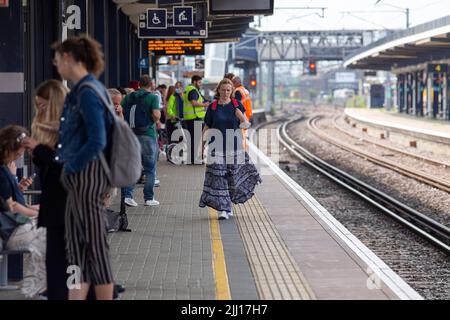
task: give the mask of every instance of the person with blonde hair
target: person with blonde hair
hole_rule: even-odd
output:
[[[61,177],[63,166],[55,160],[57,145],[59,137],[59,130],[64,103],[69,90],[58,80],[48,80],[41,84],[36,91],[35,105],[36,111],[33,126],[32,138],[24,138],[22,145],[32,152],[33,163],[38,167],[42,190],[38,222],[38,227],[46,227],[47,231],[46,257],[45,261],[47,278],[47,300],[67,300],[69,296],[67,282],[69,275],[67,271],[69,265],[66,255],[65,224],[65,216],[67,193],[61,182]],[[119,293],[120,286],[116,286],[115,296]],[[96,298],[91,289],[91,297]]]
[[[37,89],[35,99],[35,116],[32,123],[32,137],[41,143],[51,148],[55,148],[59,135],[58,133],[60,125],[60,120],[65,98],[69,91],[60,81],[54,80],[48,80],[40,85]]]
[[[237,115],[238,111],[242,115],[246,112],[242,104],[233,98],[233,83],[228,79],[223,79],[218,86],[216,94],[220,97],[208,107],[205,118],[205,128],[203,134],[204,140],[209,144],[204,187],[199,206],[212,208],[218,211],[220,220],[227,220],[233,217],[232,205],[245,203],[254,196],[254,191],[257,185],[262,181],[256,168],[251,162],[249,156],[243,146],[243,135],[240,129],[241,121]]]
[[[65,243],[65,210],[67,194],[60,180],[62,169],[62,165],[54,160],[56,152],[59,135],[60,120],[64,103],[68,90],[61,81],[53,80],[47,80],[36,89],[35,106],[35,115],[32,125],[32,138],[25,138],[22,145],[32,152],[32,160],[39,170],[42,193],[40,203],[38,226],[47,228],[46,260],[47,278],[47,300],[68,300],[67,280],[68,276],[67,272],[68,264],[66,257]]]

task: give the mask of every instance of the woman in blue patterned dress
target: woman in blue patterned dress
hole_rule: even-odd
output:
[[[243,146],[243,138],[239,119],[236,115],[236,108],[245,114],[245,109],[240,102],[233,99],[233,85],[230,80],[225,79],[220,82],[216,93],[219,98],[209,106],[205,117],[204,139],[208,145],[208,158],[203,193],[200,200],[200,208],[209,207],[218,211],[220,220],[227,220],[233,216],[232,205],[245,203],[253,197],[256,186],[262,181],[256,168],[251,162],[249,156]]]

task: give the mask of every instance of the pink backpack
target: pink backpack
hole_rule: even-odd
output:
[[[215,111],[217,110],[218,104],[218,100],[215,100],[212,105],[212,110]],[[238,108],[239,106],[239,104],[237,100],[236,99],[232,99],[232,102],[235,108]]]

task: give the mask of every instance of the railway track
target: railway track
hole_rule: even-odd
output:
[[[278,129],[278,137],[281,143],[289,152],[315,169],[365,200],[381,210],[386,214],[406,227],[432,243],[450,256],[450,230],[447,226],[443,225],[412,208],[411,208],[377,189],[320,159],[301,146],[288,135],[288,126],[304,118],[302,117],[294,120],[284,122]]]
[[[341,141],[326,133],[318,127],[317,122],[323,117],[319,116],[315,116],[308,120],[308,128],[317,136],[331,144],[376,164],[385,167],[421,182],[446,192],[450,192],[450,183],[448,180],[423,172],[402,164],[398,161],[387,159],[383,157],[361,149],[349,143]],[[413,156],[427,162],[431,162],[435,165],[445,167],[449,164],[436,161],[429,158],[425,158],[415,155]],[[411,156],[411,153],[395,148],[390,147],[386,149],[405,155]],[[375,143],[366,139],[366,142],[373,144]],[[375,144],[384,147],[386,146],[379,144]],[[357,139],[361,139],[358,136]]]
[[[378,147],[404,155],[409,157],[414,158],[422,162],[428,163],[437,166],[445,168],[450,168],[450,162],[444,162],[410,152],[378,142],[373,139],[361,137],[358,135],[345,129],[338,125],[337,121],[343,116],[338,115],[333,118],[333,124],[334,128],[347,135],[352,138],[360,140],[361,142],[365,142]]]

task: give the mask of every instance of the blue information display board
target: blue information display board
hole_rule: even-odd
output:
[[[161,9],[149,9],[147,13],[140,16],[138,35],[139,38],[150,39],[184,39],[188,38],[193,39],[208,38],[208,30],[206,21],[195,21],[194,11],[192,7],[175,7],[173,11],[168,11],[166,16],[167,20],[166,28],[162,28],[163,24],[163,20],[162,13],[154,12]]]

